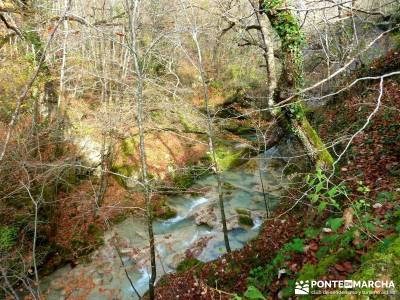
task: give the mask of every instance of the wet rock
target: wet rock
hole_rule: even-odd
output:
[[[213,207],[212,206],[208,206],[206,207],[201,209],[194,214],[194,218],[196,225],[206,225],[212,228],[213,228],[217,225],[217,221],[218,219]]]
[[[92,280],[95,285],[99,285],[103,284],[103,280],[104,276],[102,273],[95,272],[93,275]]]
[[[235,210],[238,215],[238,224],[248,226],[254,226],[254,222],[251,216],[251,211],[246,208],[236,208]]]
[[[227,220],[227,227],[228,231],[230,231],[234,229],[240,228],[242,227],[239,223],[238,217],[237,216],[233,216],[235,217],[232,217],[228,219]],[[222,225],[221,226],[222,228]]]
[[[173,208],[165,204],[155,209],[154,213],[155,217],[161,219],[165,220],[176,217],[177,213],[177,211]]]
[[[253,226],[254,224],[253,220],[250,216],[246,215],[239,215],[238,218],[239,224],[247,226]]]
[[[237,214],[242,215],[249,216],[249,217],[251,216],[251,212],[246,208],[236,208],[235,210]]]

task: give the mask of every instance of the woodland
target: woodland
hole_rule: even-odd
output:
[[[17,0],[0,0],[0,300],[118,299],[232,299],[237,300],[288,299],[400,299],[400,0]],[[317,282],[376,282],[346,289],[339,286],[313,286]]]

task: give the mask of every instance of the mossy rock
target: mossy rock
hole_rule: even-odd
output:
[[[378,280],[383,277],[390,278],[387,280],[393,280],[396,287],[400,286],[400,237],[392,238],[392,241],[386,240],[386,243],[384,243],[375,248],[371,253],[366,256],[364,261],[359,271],[352,276],[352,280]]]
[[[237,214],[246,216],[251,217],[251,213],[248,209],[244,208],[235,208],[235,210]]]
[[[220,171],[225,171],[236,166],[240,165],[241,161],[241,159],[248,150],[249,149],[233,149],[232,145],[228,145],[221,143],[216,143],[215,148],[215,150],[216,160]],[[209,153],[207,157],[210,162],[211,158]]]
[[[284,168],[283,172],[285,176],[293,175],[293,174],[301,172],[301,171],[300,167],[295,164],[289,164],[288,166]]]
[[[199,260],[195,258],[188,258],[179,263],[177,267],[177,272],[184,272],[188,270],[193,268],[194,267],[203,265],[204,263]]]
[[[193,185],[195,181],[194,176],[190,171],[186,170],[182,171],[176,172],[175,173],[172,178],[174,185],[182,189],[186,189]]]
[[[138,168],[138,167],[131,165],[124,164],[122,165],[118,165],[116,164],[112,166],[111,171],[113,172],[121,175],[124,176],[124,177],[122,177],[118,175],[114,175],[114,177],[119,184],[123,187],[125,188],[127,187],[126,183],[126,179],[125,177],[131,177],[134,173],[139,171]]]
[[[341,261],[346,260],[354,256],[353,250],[349,249],[347,250],[342,250],[336,253],[327,256],[321,259],[316,265],[310,264],[305,264],[300,272],[297,279],[300,280],[316,280],[328,273],[328,268],[332,266]]]
[[[224,121],[221,125],[222,128],[234,134],[239,135],[243,135],[251,133],[254,133],[256,130],[252,127],[240,124],[237,121],[233,120],[224,120]]]
[[[137,147],[137,142],[135,138],[128,138],[122,141],[121,147],[122,151],[125,156],[131,156],[135,154]]]
[[[177,211],[169,206],[165,204],[164,204],[159,207],[155,209],[154,210],[154,215],[155,217],[160,219],[165,220],[176,217],[177,213]]]
[[[194,184],[196,180],[204,176],[210,175],[211,173],[210,169],[197,165],[190,165],[186,167],[186,168],[173,171],[172,180],[175,186],[181,189],[187,189]]]
[[[352,275],[350,279],[357,281],[367,281],[386,280],[394,282],[395,288],[400,285],[400,237],[387,239],[385,241],[377,246],[364,257],[363,262],[360,268],[356,273]],[[353,299],[351,295],[326,295],[319,298],[320,299],[328,300]],[[367,299],[382,299],[382,295],[369,295],[364,298]],[[362,288],[357,291],[360,292],[373,292],[373,289]]]
[[[231,184],[227,182],[224,182],[222,186],[223,189],[226,190],[234,190],[235,188],[236,187]]]
[[[239,214],[238,220],[239,222],[239,224],[247,226],[254,226],[254,224],[253,220],[250,216],[246,215]]]

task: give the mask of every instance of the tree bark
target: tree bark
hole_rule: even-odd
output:
[[[288,107],[283,108],[279,108],[279,98],[285,98],[281,95],[287,95],[297,88],[295,78],[303,70],[297,69],[296,60],[290,52],[285,53],[284,57],[283,66],[279,82],[275,64],[273,38],[274,34],[269,15],[259,9],[255,3],[251,2],[256,16],[259,27],[259,36],[262,47],[264,51],[264,55],[267,67],[268,91],[264,112],[269,109],[273,116],[277,117],[283,115],[289,124],[290,129],[295,133],[303,145],[309,157],[319,167],[327,168],[331,166],[333,162],[333,158],[317,133],[310,124],[305,115],[303,105],[303,99],[299,96],[292,100],[299,113],[293,114],[288,111]],[[266,112],[261,115],[265,116]]]
[[[192,37],[196,46],[198,62],[198,66],[200,71],[200,75],[203,89],[203,93],[204,97],[207,122],[207,131],[209,151],[210,151],[212,158],[212,166],[215,176],[217,180],[218,192],[218,196],[220,209],[221,219],[223,231],[224,241],[226,250],[229,254],[231,251],[227,227],[222,186],[222,182],[221,175],[216,157],[215,147],[214,140],[214,134],[212,126],[212,120],[210,111],[209,106],[209,101],[208,86],[202,57],[202,53],[197,33],[197,31],[193,30]]]
[[[129,27],[131,38],[131,53],[134,65],[134,69],[136,77],[136,89],[135,93],[136,99],[136,118],[139,131],[139,142],[140,160],[142,181],[144,189],[146,202],[146,207],[147,223],[149,239],[150,252],[151,272],[151,276],[149,280],[149,296],[150,300],[155,298],[154,286],[156,278],[156,265],[155,244],[153,228],[153,216],[152,212],[151,189],[148,176],[145,141],[145,134],[143,120],[143,85],[144,81],[140,58],[138,43],[137,30],[139,12],[140,0],[131,0],[130,3],[126,0],[129,22]]]

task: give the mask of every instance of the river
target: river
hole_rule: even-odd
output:
[[[68,265],[61,268],[41,280],[41,289],[48,300],[71,299],[133,299],[137,298],[126,275],[126,270],[136,290],[142,295],[147,291],[149,275],[148,243],[146,223],[143,218],[133,216],[114,226],[104,234],[104,245],[91,254],[89,262],[82,263],[73,268]],[[179,262],[183,260],[188,252],[194,257],[204,262],[216,259],[225,252],[219,216],[217,185],[214,176],[209,176],[196,182],[195,187],[207,189],[205,193],[200,196],[186,195],[174,196],[167,198],[167,204],[177,210],[177,216],[168,220],[158,220],[154,222],[157,262],[157,279],[167,273],[174,272]],[[261,163],[264,188],[271,207],[275,205],[288,183],[282,171],[285,165],[272,158],[281,155],[279,147],[273,147],[266,152],[238,168],[223,173],[225,208],[228,221],[229,237],[232,250],[241,248],[250,240],[257,236],[265,215],[265,205],[258,168]],[[242,225],[238,222],[237,208],[248,210],[253,221],[253,225],[248,226]],[[116,251],[115,243],[120,250],[120,257]]]

